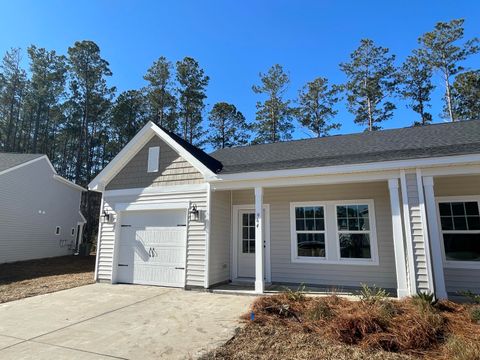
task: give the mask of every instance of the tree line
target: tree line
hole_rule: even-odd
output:
[[[60,174],[84,186],[107,164],[147,121],[152,121],[197,146],[208,145],[214,149],[254,143],[268,143],[291,139],[296,123],[307,128],[317,137],[325,136],[342,125],[336,119],[339,104],[345,100],[348,110],[355,116],[354,121],[369,131],[381,129],[382,124],[393,116],[395,98],[402,98],[417,115],[414,125],[426,125],[434,119],[429,110],[432,93],[435,87],[431,79],[435,73],[440,74],[445,88],[443,117],[451,121],[480,119],[480,70],[464,69],[461,64],[466,58],[479,52],[479,40],[475,38],[464,41],[464,19],[456,19],[449,22],[441,22],[418,39],[418,45],[399,67],[389,49],[378,45],[372,39],[362,39],[359,46],[340,67],[347,80],[344,84],[331,84],[326,77],[317,77],[300,88],[296,99],[288,99],[287,92],[290,81],[288,74],[279,63],[259,75],[259,83],[252,86],[253,92],[261,98],[256,104],[256,118],[249,123],[233,103],[218,102],[206,113],[207,88],[210,80],[195,58],[187,57],[174,63],[162,56],[145,72],[146,87],[116,93],[116,89],[107,83],[112,74],[108,62],[102,58],[99,46],[91,41],[79,41],[69,48],[66,55],[32,45],[27,50],[29,69],[22,68],[22,52],[17,47],[7,51],[0,65],[0,151],[40,153],[47,154]],[[205,128],[205,116],[209,122]]]

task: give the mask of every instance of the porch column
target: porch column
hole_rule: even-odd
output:
[[[441,238],[439,230],[439,226],[434,192],[434,184],[433,177],[429,176],[430,177],[423,177],[423,183],[425,199],[425,205],[427,214],[428,228],[430,241],[431,259],[434,281],[434,287],[436,298],[447,298],[447,294],[445,284],[443,265],[441,247]]]
[[[406,257],[405,253],[402,220],[401,213],[398,178],[388,180],[390,198],[392,217],[393,237],[396,272],[397,284],[397,293],[398,299],[409,295],[407,280]]]
[[[264,293],[264,238],[263,240],[264,233],[263,204],[263,191],[262,187],[255,187],[255,211],[256,223],[255,232],[255,293],[260,294]]]

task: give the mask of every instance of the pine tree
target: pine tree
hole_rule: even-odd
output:
[[[176,111],[176,99],[173,94],[171,77],[172,65],[166,58],[162,56],[150,67],[144,77],[149,83],[146,88],[147,98],[151,115],[151,120],[170,131],[176,132],[178,127],[178,121]]]
[[[176,74],[177,86],[176,90],[179,96],[178,100],[179,106],[178,112],[180,125],[180,132],[185,140],[195,145],[200,146],[204,143],[204,132],[202,126],[202,113],[205,106],[204,101],[207,97],[205,92],[209,82],[209,77],[204,74],[204,70],[201,69],[197,61],[189,57],[185,57],[183,60],[176,63]]]
[[[425,110],[430,107],[429,103],[431,94],[434,88],[431,80],[432,74],[432,70],[431,68],[417,51],[414,51],[414,53],[408,57],[401,67],[399,75],[399,80],[401,84],[400,95],[405,99],[409,100],[408,106],[420,115],[420,121],[415,121],[414,125],[426,125],[432,121],[432,115]]]
[[[389,119],[393,116],[393,110],[397,107],[387,98],[395,93],[397,82],[396,69],[394,64],[395,56],[389,54],[389,49],[374,45],[373,41],[369,39],[362,39],[359,47],[350,55],[351,59],[350,63],[343,63],[339,66],[347,76],[348,82],[344,85],[347,92],[348,109],[355,115],[355,123],[366,126],[369,131],[381,129],[379,124]]]
[[[290,80],[288,74],[284,72],[283,67],[277,63],[269,69],[267,73],[263,74],[259,74],[261,84],[252,86],[254,93],[265,95],[266,99],[263,101],[258,101],[256,105],[256,122],[252,125],[257,137],[252,141],[255,143],[273,143],[278,141],[291,139],[293,130],[293,126],[292,121],[296,111],[290,106],[291,100],[284,100],[285,92],[287,91]]]
[[[470,71],[462,73],[456,76],[455,80],[452,87],[453,110],[456,120],[480,120],[480,70]]]
[[[236,109],[234,105],[223,102],[215,104],[209,114],[209,134],[208,141],[214,149],[221,149],[223,148],[244,145],[248,142],[249,137],[248,133],[249,127],[242,113]]]
[[[331,119],[337,115],[338,111],[334,107],[340,100],[338,86],[329,86],[327,78],[319,77],[308,83],[300,90],[298,102],[299,106],[297,110],[300,123],[314,133],[316,137],[328,136],[331,130],[338,129],[341,127],[341,123],[330,123]]]
[[[477,37],[467,41],[462,45],[457,45],[457,42],[463,38],[464,34],[464,19],[455,19],[448,22],[440,22],[436,24],[434,30],[426,33],[422,36],[418,40],[422,47],[420,51],[430,67],[439,71],[442,75],[445,86],[445,111],[446,115],[452,122],[456,120],[454,112],[455,105],[453,104],[451,84],[451,78],[464,70],[458,63],[464,60],[469,56],[479,51],[478,41]]]

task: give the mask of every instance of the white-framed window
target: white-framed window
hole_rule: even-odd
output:
[[[75,234],[75,228],[72,228],[71,231],[71,236],[74,236]]]
[[[338,247],[339,250],[338,255],[341,260],[362,261],[373,261],[372,247],[373,235],[372,237],[371,214],[374,207],[367,202],[347,202],[335,205],[336,230]]]
[[[444,262],[448,267],[473,268],[480,268],[480,197],[441,198],[437,199],[438,207],[439,224],[442,238]]]
[[[295,259],[308,259],[312,260],[319,259],[325,259],[326,255],[326,245],[325,208],[322,204],[304,203],[297,203],[292,205],[292,246]]]
[[[160,147],[156,146],[157,147],[150,147],[148,150],[148,159],[147,172],[151,173],[152,172],[158,172],[159,170],[159,163]]]
[[[61,233],[61,228],[60,226],[56,226],[55,233],[55,235],[60,235]]]
[[[295,263],[312,263],[358,265],[378,265],[378,254],[375,223],[374,200],[363,200],[308,202],[296,202],[290,203],[291,231],[291,261]]]

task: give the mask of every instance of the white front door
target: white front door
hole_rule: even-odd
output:
[[[237,230],[236,242],[237,266],[237,278],[255,278],[255,231],[256,225],[255,210],[251,209],[238,209]],[[265,254],[264,264],[267,268],[267,258],[269,249],[267,247],[267,236],[263,235],[264,240]],[[265,225],[264,229],[268,229],[269,225],[268,221],[265,221]],[[265,275],[267,280],[269,271],[266,267]],[[264,208],[264,217],[265,219],[266,212]]]
[[[156,210],[123,212],[121,216],[117,277],[117,282],[178,287],[183,287],[185,283],[186,233],[186,210]]]

